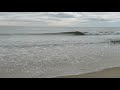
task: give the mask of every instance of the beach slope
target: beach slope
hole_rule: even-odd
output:
[[[85,74],[76,75],[72,75],[57,77],[60,78],[120,78],[120,67],[114,67],[116,68],[111,68],[99,71]]]

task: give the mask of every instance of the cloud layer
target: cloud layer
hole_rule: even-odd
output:
[[[0,25],[3,26],[1,25],[12,26],[62,26],[71,27],[69,26],[78,27],[88,27],[92,26],[93,27],[97,27],[101,26],[102,27],[106,26],[107,27],[111,26],[112,28],[112,26],[115,27],[113,26],[119,27],[120,25],[120,12],[0,12]]]

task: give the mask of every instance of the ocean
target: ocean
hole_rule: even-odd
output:
[[[120,28],[118,27],[30,27],[8,26],[0,26],[0,77],[25,78],[49,78],[68,75],[75,75],[80,74],[97,71],[108,68],[120,66]],[[82,32],[84,35],[75,34],[79,32]]]

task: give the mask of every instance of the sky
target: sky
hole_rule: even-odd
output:
[[[39,26],[44,27],[45,25],[45,27],[49,26],[56,27],[120,27],[120,12],[0,12],[0,26]]]

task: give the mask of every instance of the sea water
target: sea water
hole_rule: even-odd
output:
[[[110,40],[120,40],[120,28],[114,27],[109,28],[105,27],[100,28],[82,27],[27,27],[1,26],[0,29],[0,77],[19,77],[17,78],[24,77],[22,78],[30,77],[37,78],[35,77],[42,78],[47,78],[60,76],[69,75],[73,75],[86,73],[96,71],[107,68],[120,66],[120,44],[118,43],[115,44],[110,42]],[[74,31],[87,32],[87,34],[85,35],[60,34],[59,33],[63,32],[76,32]],[[48,34],[48,33],[52,33],[52,34]],[[53,34],[57,33],[59,34]]]

